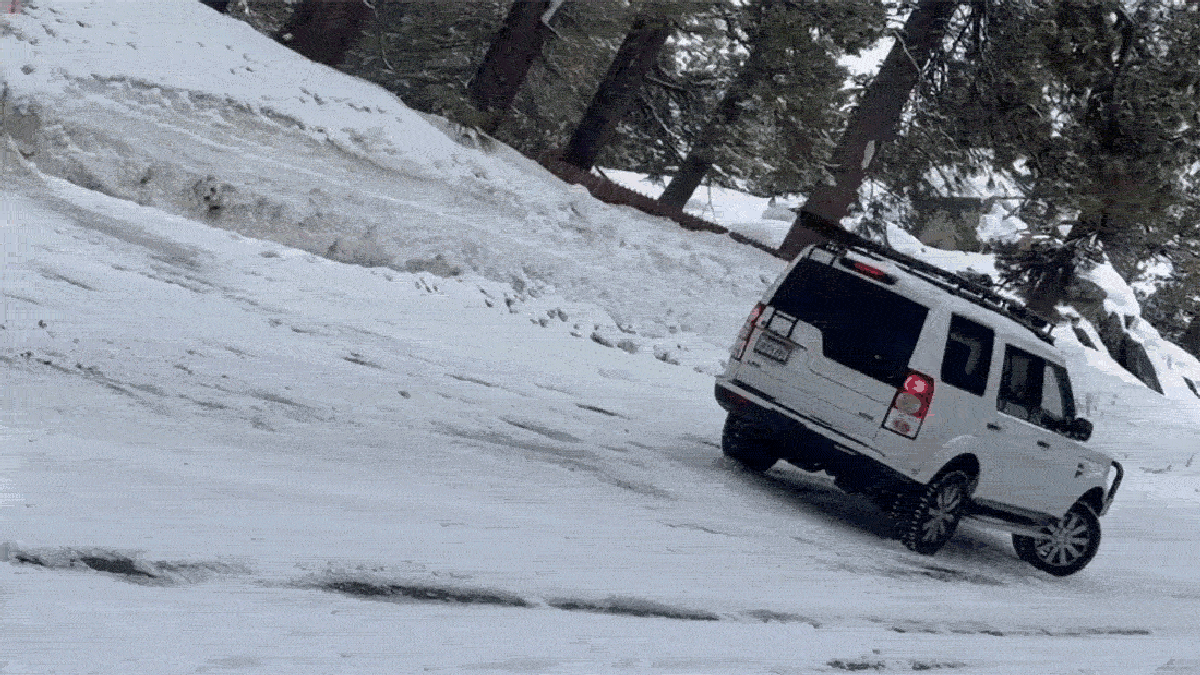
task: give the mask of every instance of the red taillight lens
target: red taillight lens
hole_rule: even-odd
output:
[[[910,371],[901,387],[896,393],[884,421],[883,426],[888,429],[908,438],[916,438],[923,422],[929,411],[934,392],[934,382],[932,378],[916,371]]]
[[[905,380],[902,391],[898,393],[896,398],[897,404],[903,396],[909,408],[915,406],[915,412],[903,411],[919,418],[924,418],[932,401],[934,390],[934,383],[932,378],[912,370]]]
[[[765,308],[764,303],[757,303],[751,312],[747,320],[747,324],[752,326],[761,316]]]
[[[735,344],[731,351],[731,355],[735,360],[740,360],[743,356],[755,324],[761,316],[765,308],[764,303],[757,303],[744,324],[736,339]]]

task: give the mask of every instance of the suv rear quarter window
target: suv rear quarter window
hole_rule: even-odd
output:
[[[951,321],[942,363],[941,378],[945,383],[979,396],[983,395],[987,386],[993,351],[994,333],[990,328],[954,313]]]

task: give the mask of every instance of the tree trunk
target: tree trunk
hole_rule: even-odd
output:
[[[572,136],[564,153],[563,160],[587,172],[592,168],[599,153],[611,140],[620,122],[631,109],[647,73],[653,66],[671,31],[671,23],[667,17],[642,13],[636,17],[598,89]]]
[[[716,150],[728,129],[737,122],[743,111],[742,105],[749,99],[753,88],[764,72],[761,66],[761,48],[754,46],[747,60],[691,148],[687,157],[658,200],[661,205],[682,210],[714,163]]]
[[[1180,341],[1180,346],[1191,355],[1200,357],[1200,319],[1194,318],[1189,322],[1188,327],[1182,335]]]
[[[960,3],[956,0],[920,0],[909,16],[896,42],[890,50],[851,116],[849,123],[835,152],[830,170],[835,180],[832,185],[823,184],[814,189],[778,251],[778,256],[791,260],[808,243],[825,238],[822,233],[840,229],[840,222],[847,214],[867,173],[871,160],[882,144],[892,139],[904,108],[925,66],[944,38],[947,25]]]
[[[373,11],[364,0],[304,0],[280,32],[281,40],[298,53],[316,62],[333,67],[339,66],[344,60],[347,53],[361,37],[363,24]]]
[[[483,125],[488,133],[494,132],[515,99],[533,62],[541,53],[551,31],[542,18],[552,7],[552,0],[515,0],[506,18],[505,24],[495,37],[468,88],[471,99],[478,110],[490,116],[490,120]]]

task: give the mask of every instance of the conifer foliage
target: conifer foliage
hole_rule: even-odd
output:
[[[848,74],[836,59],[869,46],[879,35],[885,16],[883,6],[878,2],[767,0],[753,0],[740,7],[736,36],[745,55],[724,86],[724,93],[691,138],[687,155],[675,170],[659,201],[669,207],[682,208],[716,164],[729,166],[728,155],[750,155],[757,161],[757,170],[748,166],[742,186],[758,192],[772,194],[806,187],[824,173],[819,168],[830,147],[821,142],[838,123],[837,108],[844,99],[842,89]]]
[[[929,60],[941,47],[950,20],[960,3],[953,0],[919,0],[909,15],[901,32],[855,109],[835,151],[830,168],[832,179],[815,187],[780,248],[780,256],[794,258],[814,234],[837,226],[847,216],[875,156],[894,136],[903,111]]]
[[[884,160],[881,175],[894,191],[908,195],[953,190],[957,184],[931,185],[932,167],[959,178],[996,173],[1011,176],[1020,190],[1017,214],[1039,235],[1065,241],[1095,237],[1118,269],[1129,278],[1138,274],[1138,263],[1154,255],[1173,256],[1183,240],[1196,237],[1197,164],[1200,160],[1200,12],[1192,4],[1171,0],[1028,0],[1016,3],[992,0],[974,2],[969,19],[956,29],[955,42],[937,56],[898,144]]]

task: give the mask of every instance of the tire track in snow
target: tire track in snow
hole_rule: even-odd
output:
[[[177,585],[196,583],[209,580],[217,575],[244,575],[250,572],[249,568],[238,564],[210,561],[154,561],[144,560],[132,554],[100,548],[88,549],[70,548],[23,550],[7,542],[0,547],[0,560],[6,559],[14,564],[27,565],[58,571],[77,571],[90,570],[112,575],[116,578],[138,584]]]
[[[387,602],[542,609],[603,614],[630,618],[709,622],[806,624],[815,630],[837,629],[840,622],[818,620],[799,613],[767,609],[721,611],[663,603],[652,599],[621,595],[593,598],[582,596],[560,596],[547,599],[519,594],[508,590],[457,583],[440,583],[359,572],[330,572],[282,582],[257,580],[263,586],[320,591],[368,600]],[[87,572],[105,574],[128,583],[179,588],[194,584],[219,581],[223,578],[255,576],[253,570],[245,564],[216,561],[158,561],[142,559],[135,554],[99,548],[45,548],[26,551],[7,542],[0,547],[0,560],[55,572]],[[1103,625],[1089,626],[997,626],[983,622],[921,621],[869,618],[867,622],[892,633],[1010,638],[1044,637],[1081,638],[1138,638],[1154,635],[1150,629],[1132,626]],[[853,661],[844,661],[842,665],[826,664],[835,669],[858,670]]]

